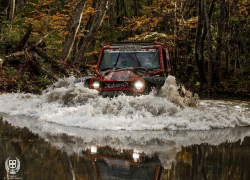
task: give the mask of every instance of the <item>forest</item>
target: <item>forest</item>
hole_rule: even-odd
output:
[[[188,88],[205,96],[250,97],[250,12],[250,1],[246,0],[17,0],[0,0],[0,92],[26,92],[39,93],[50,84],[60,78],[72,75],[79,77],[93,75],[102,45],[107,45],[119,41],[156,41],[164,44],[169,48],[172,69],[172,73],[178,81],[182,83]]]

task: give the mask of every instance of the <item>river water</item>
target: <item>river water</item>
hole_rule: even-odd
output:
[[[188,91],[183,88],[180,97],[174,77],[169,77],[161,92],[156,95],[154,91],[150,94],[138,97],[120,96],[111,99],[99,97],[97,92],[83,87],[83,83],[74,84],[75,78],[71,77],[59,81],[39,95],[16,93],[18,94],[4,94],[0,96],[0,114],[2,118],[0,122],[0,179],[7,179],[198,179],[250,179],[250,126],[250,103],[245,101],[199,100]],[[18,172],[12,175],[8,174],[10,165],[8,160],[16,160],[17,164],[13,170],[17,170],[19,164]]]

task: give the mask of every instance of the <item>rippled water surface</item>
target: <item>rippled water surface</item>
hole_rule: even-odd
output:
[[[18,157],[21,163],[19,172],[15,176],[25,179],[130,179],[224,179],[250,179],[250,127],[241,127],[209,130],[203,131],[171,131],[167,130],[157,131],[128,131],[122,130],[116,131],[83,129],[81,128],[65,126],[48,122],[42,122],[39,120],[25,117],[4,115],[3,120],[0,121],[0,138],[1,136],[0,146],[1,152],[0,177],[7,177],[7,173],[5,167],[5,160],[9,157]]]

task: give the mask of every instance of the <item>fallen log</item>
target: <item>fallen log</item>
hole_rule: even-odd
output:
[[[61,27],[56,29],[55,29],[52,31],[48,33],[41,38],[39,39],[41,40],[37,41],[37,43],[33,45],[33,47],[37,47],[40,43],[42,43],[43,40],[53,33],[59,29],[61,29]]]
[[[43,68],[41,64],[37,58],[37,56],[36,52],[31,52],[31,57],[29,54],[30,58],[30,62],[33,63],[31,64],[38,68],[41,72],[47,75],[51,78],[57,81],[58,79],[55,75]]]
[[[13,53],[6,56],[4,57],[7,59],[13,57],[17,57],[21,56],[26,55],[27,52],[31,52],[33,51],[35,52],[44,59],[50,63],[53,67],[57,68],[64,74],[68,74],[67,70],[59,65],[58,62],[51,57],[45,52],[41,49],[36,47],[33,47],[31,48],[26,51],[22,51]]]
[[[40,49],[45,50],[50,50],[60,52],[57,48],[48,47],[44,47]]]
[[[16,57],[20,56],[25,55],[26,52],[25,51],[21,51],[22,49],[25,45],[32,31],[30,29],[18,44],[14,51],[12,51],[12,53],[4,57],[7,59],[11,57]],[[26,51],[28,52],[35,48],[46,38],[51,34],[57,30],[60,29],[59,27],[58,29],[56,29],[42,37],[43,38],[38,39],[40,40],[38,41],[27,50]]]
[[[31,33],[31,30],[26,33],[26,34],[18,44],[13,53],[6,56],[5,55],[5,59],[8,59],[12,57],[15,59],[17,58],[15,57],[24,56],[29,56],[29,60],[35,59],[35,62],[39,64],[40,66],[39,60],[38,62],[37,57],[35,58],[30,56],[29,53],[34,54],[34,52],[38,55],[40,56],[48,62],[55,68],[56,68],[60,71],[65,75],[69,75],[68,74],[67,70],[63,67],[55,60],[51,57],[44,51],[40,48],[37,47],[42,41],[55,31],[59,29],[60,28],[58,28],[49,33],[44,36],[38,41],[28,49],[26,49],[23,51],[21,51],[25,45]],[[44,72],[44,73],[48,75],[54,79],[57,79],[54,75],[50,73],[41,67],[42,68],[39,68],[37,64],[33,63],[33,64]],[[24,58],[28,59],[26,57]]]
[[[7,59],[11,57],[16,57],[20,56],[25,55],[25,51],[21,51],[17,52],[10,54],[4,57]]]
[[[22,50],[28,40],[30,35],[32,31],[30,30],[29,30],[18,44],[12,53],[14,53]]]
[[[57,68],[64,74],[68,74],[65,68],[61,67],[56,60],[55,60],[51,57],[45,52],[41,49],[36,47],[34,47],[31,49],[37,53],[37,54],[50,63],[51,63],[51,65]]]

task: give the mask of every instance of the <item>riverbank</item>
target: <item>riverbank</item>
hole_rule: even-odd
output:
[[[241,86],[223,82],[223,87],[219,88],[209,88],[207,87],[200,89],[200,86],[198,86],[194,87],[190,82],[185,82],[183,83],[186,88],[194,93],[198,94],[201,99],[223,99],[242,100],[246,100],[250,101],[250,87],[245,86],[243,87]]]
[[[26,61],[19,61],[14,63],[12,62],[7,62],[3,64],[0,70],[0,95],[3,93],[15,93],[19,92],[28,93],[41,94],[41,92],[56,81],[58,81],[53,78],[51,78],[39,71],[33,66]],[[250,78],[246,76],[244,79],[244,82],[239,79],[235,78],[231,76],[224,77],[221,81],[220,85],[210,88],[204,83],[202,90],[197,79],[195,79],[192,75],[188,78],[184,78],[180,75],[177,75],[176,78],[182,84],[189,90],[199,95],[200,98],[221,99],[233,99],[250,100]],[[83,65],[80,69],[79,73],[69,73],[73,72],[72,67],[65,66],[68,72],[67,73],[63,73],[56,68],[52,67],[46,71],[51,71],[57,79],[64,77],[68,77],[69,75],[73,75],[77,77],[92,76],[95,74],[96,65]],[[48,66],[48,63],[44,62],[42,66]]]
[[[221,91],[223,92],[211,93],[209,93],[203,92],[199,94],[199,98],[202,99],[207,99],[224,100],[235,100],[250,101],[250,97],[249,93],[243,92],[233,92],[223,91],[225,92]]]

